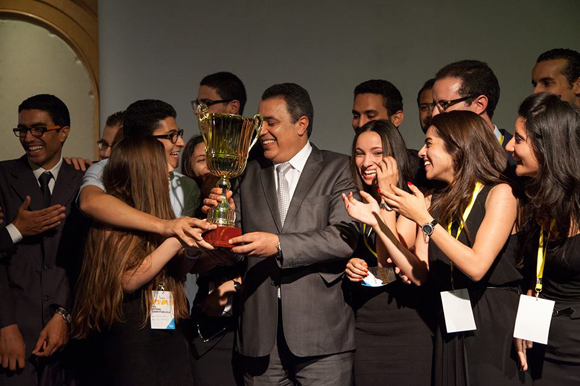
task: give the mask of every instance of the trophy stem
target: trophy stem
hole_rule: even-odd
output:
[[[208,215],[207,220],[211,223],[223,226],[229,226],[233,227],[235,224],[235,218],[234,213],[231,209],[227,199],[227,191],[231,188],[231,184],[225,176],[222,176],[219,180],[216,186],[222,189],[222,195],[220,196],[218,205],[212,208],[208,211]]]

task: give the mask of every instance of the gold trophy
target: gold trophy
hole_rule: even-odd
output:
[[[217,229],[206,232],[203,236],[206,241],[216,247],[232,248],[227,240],[242,235],[241,229],[235,227],[235,216],[226,198],[226,191],[231,188],[230,179],[239,176],[245,169],[249,152],[257,140],[262,127],[263,119],[261,115],[256,114],[253,119],[233,114],[209,113],[206,104],[200,104],[197,110],[198,125],[206,146],[206,160],[207,166],[211,173],[219,179],[216,186],[222,188],[222,195],[218,204],[209,210],[207,218],[208,222],[218,225]]]

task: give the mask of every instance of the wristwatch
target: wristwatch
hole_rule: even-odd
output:
[[[234,279],[232,279],[234,286],[235,292],[240,292],[242,287],[242,284],[238,281]]]
[[[55,314],[59,314],[65,321],[69,326],[72,321],[72,319],[70,313],[63,308],[59,308],[55,310]]]
[[[421,229],[424,234],[429,237],[432,235],[435,227],[438,224],[437,220],[433,219],[432,221],[421,226]]]

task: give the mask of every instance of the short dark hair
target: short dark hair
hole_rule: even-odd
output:
[[[123,132],[125,137],[145,135],[153,135],[153,133],[160,125],[160,121],[170,117],[176,118],[176,110],[169,104],[159,100],[151,100],[139,100],[133,103],[125,110]]]
[[[436,79],[434,78],[427,80],[419,91],[417,95],[417,105],[421,104],[420,103],[420,97],[423,92],[427,90],[431,90],[432,89]]]
[[[296,122],[303,116],[305,116],[309,119],[308,134],[310,138],[313,126],[313,106],[309,95],[306,89],[294,83],[283,83],[274,85],[265,90],[260,100],[265,100],[273,98],[280,97],[284,99],[286,103],[288,112],[291,116],[294,124]]]
[[[383,104],[386,108],[389,116],[395,114],[399,111],[403,110],[403,98],[399,90],[393,84],[388,81],[380,79],[372,79],[359,84],[355,88],[354,93],[355,99],[358,94],[377,94],[383,96]]]
[[[563,69],[562,73],[567,79],[571,86],[580,76],[580,53],[576,51],[569,49],[557,48],[545,52],[541,54],[538,58],[536,63],[550,60],[563,59],[567,60],[567,66]]]
[[[125,111],[123,110],[110,115],[107,119],[105,125],[108,126],[118,126],[122,127],[123,126],[124,118]]]
[[[203,78],[200,83],[200,86],[207,86],[215,89],[220,97],[225,100],[238,100],[240,104],[239,114],[242,115],[247,99],[246,91],[243,82],[235,75],[229,72],[217,72]]]
[[[70,114],[68,108],[61,99],[53,95],[47,94],[40,94],[28,98],[19,105],[18,111],[19,113],[24,110],[30,110],[35,109],[44,111],[48,113],[55,125],[63,127],[70,126]]]
[[[488,100],[488,104],[486,110],[488,116],[492,118],[500,96],[500,86],[497,78],[487,63],[475,60],[464,60],[452,63],[445,66],[436,73],[436,80],[440,80],[444,78],[452,77],[461,79],[462,84],[458,92],[461,97],[470,96],[474,97],[469,99],[465,102],[470,103],[477,97],[484,94]]]

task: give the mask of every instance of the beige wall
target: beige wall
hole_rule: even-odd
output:
[[[44,93],[56,95],[68,106],[71,116],[71,130],[62,154],[94,158],[94,101],[95,97],[87,71],[74,52],[65,41],[43,28],[25,21],[6,19],[0,19],[0,97],[0,160],[16,158],[24,154],[17,137],[10,130],[16,126],[18,121],[18,105],[29,96]]]

